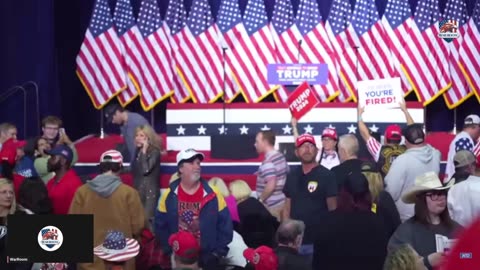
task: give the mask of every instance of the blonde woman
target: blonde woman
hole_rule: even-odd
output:
[[[395,250],[388,255],[385,262],[384,270],[427,270],[423,262],[423,257],[419,256],[417,252],[408,244],[400,246]]]
[[[238,217],[237,203],[235,197],[231,195],[225,183],[221,178],[217,177],[214,177],[209,180],[208,184],[212,187],[216,188],[224,198],[228,207],[232,221],[236,222],[240,222],[239,215]]]
[[[0,258],[7,258],[6,257],[6,235],[8,232],[6,227],[7,223],[7,215],[25,215],[27,214],[22,207],[17,204],[13,184],[8,179],[4,178],[0,178]],[[11,268],[7,266],[0,263],[0,269],[31,269],[33,264],[31,263],[25,263],[19,264]],[[3,263],[6,260],[2,259]]]
[[[277,220],[260,201],[253,197],[251,197],[252,190],[246,182],[242,180],[236,180],[231,182],[229,186],[230,192],[235,199],[237,203],[238,214],[240,219],[240,224],[235,229],[243,238],[248,247],[256,248],[262,245],[273,247],[275,234],[279,224]]]
[[[393,199],[389,193],[384,190],[384,185],[383,178],[381,174],[376,168],[375,164],[366,162],[362,166],[362,172],[368,182],[369,188],[371,194],[372,200],[373,205],[372,210],[382,218],[384,222],[386,231],[387,231],[389,237],[392,235],[401,223],[400,216],[397,208]]]
[[[148,125],[141,125],[136,128],[135,135],[136,154],[132,166],[132,171],[134,178],[134,187],[138,190],[145,212],[145,216],[147,220],[146,226],[153,231],[153,219],[154,213],[160,192],[159,186],[160,172],[161,143],[155,131]]]

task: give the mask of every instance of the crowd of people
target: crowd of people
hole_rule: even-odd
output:
[[[74,145],[62,127],[62,121],[56,116],[46,116],[42,122],[42,135],[26,141],[17,140],[15,124],[0,124],[0,255],[5,256],[6,226],[9,215],[94,214],[94,262],[18,263],[0,264],[0,269],[31,270],[70,269],[99,270],[107,269],[150,270],[175,269],[239,269],[278,270],[362,269],[409,270],[437,269],[446,263],[446,252],[438,249],[437,236],[454,239],[480,216],[480,161],[479,157],[480,117],[472,114],[466,117],[463,129],[451,143],[446,174],[440,173],[440,152],[426,142],[423,126],[414,123],[405,105],[400,103],[408,124],[403,129],[396,125],[388,126],[382,139],[370,132],[362,119],[363,109],[358,109],[358,123],[361,139],[352,134],[338,135],[336,129],[326,128],[322,133],[320,144],[312,134],[298,134],[296,119],[292,119],[296,155],[302,165],[290,167],[285,156],[275,149],[276,135],[271,131],[261,131],[256,135],[255,146],[264,159],[258,169],[255,187],[240,179],[227,183],[218,177],[202,179],[202,163],[204,154],[188,147],[176,155],[177,173],[173,174],[166,190],[160,191],[160,160],[165,151],[159,138],[146,119],[117,105],[110,105],[105,109],[107,122],[119,125],[126,147],[108,150],[99,157],[98,175],[78,176],[73,167],[79,158]],[[360,144],[366,145],[372,158],[359,159]],[[121,176],[126,173],[133,174],[133,186],[123,183]],[[122,166],[128,160],[130,167]]]

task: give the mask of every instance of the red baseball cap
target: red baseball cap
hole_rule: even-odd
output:
[[[458,235],[456,244],[447,252],[443,262],[439,269],[446,270],[469,269],[477,269],[480,264],[480,241],[477,239],[480,239],[480,218],[478,218],[469,226],[459,235]]]
[[[2,148],[0,152],[0,160],[5,161],[6,161],[10,164],[14,164],[16,160],[17,153],[16,151],[17,149],[25,146],[27,142],[25,141],[21,141],[15,140],[12,138],[10,139],[9,139],[3,143]]]
[[[338,138],[337,133],[335,129],[331,128],[325,128],[322,133],[322,138],[325,137],[332,138],[330,139],[337,140]]]
[[[385,132],[385,136],[386,140],[398,140],[400,141],[402,137],[402,131],[400,126],[398,125],[390,125],[386,128]]]
[[[261,246],[256,249],[250,248],[244,250],[243,254],[246,260],[254,266],[255,270],[270,270],[278,268],[278,259],[276,255],[273,250],[269,247],[265,246]]]
[[[296,141],[296,146],[299,147],[303,144],[307,142],[311,143],[315,145],[316,145],[315,138],[310,134],[303,134],[299,136]]]
[[[175,255],[184,258],[188,258],[190,259],[198,257],[200,252],[200,247],[198,241],[192,233],[184,231],[182,231],[172,234],[169,238],[169,244],[172,248]]]

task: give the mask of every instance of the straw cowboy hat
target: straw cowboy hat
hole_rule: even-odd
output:
[[[129,238],[125,238],[124,234],[119,231],[108,231],[105,239],[104,243],[94,248],[94,254],[100,258],[107,261],[114,262],[122,262],[127,261],[134,257],[138,255],[139,251],[139,243],[134,239]]]
[[[413,187],[406,193],[402,196],[402,200],[404,203],[411,204],[415,203],[415,199],[418,194],[433,190],[446,190],[450,188],[454,183],[454,181],[450,181],[444,186],[440,180],[437,174],[433,172],[428,172],[416,177],[415,182],[415,186]]]

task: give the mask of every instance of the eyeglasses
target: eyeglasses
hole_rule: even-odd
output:
[[[437,192],[429,192],[425,194],[425,196],[430,198],[433,201],[437,201],[445,197],[446,197],[447,193],[446,191],[439,191]]]

